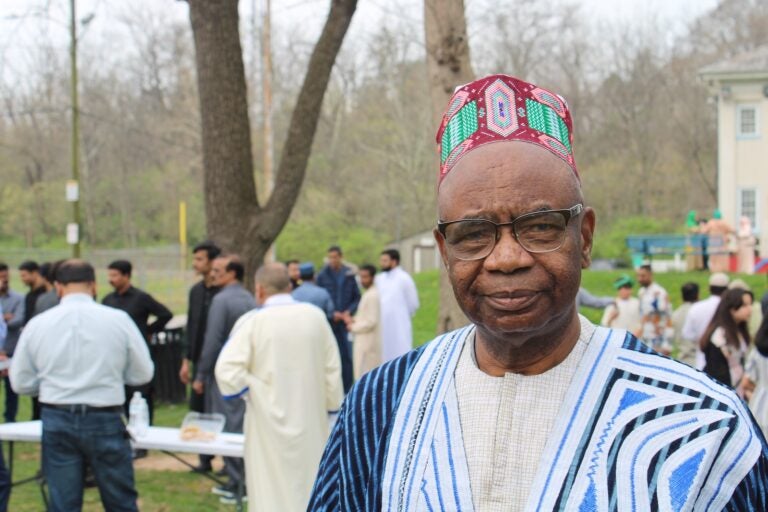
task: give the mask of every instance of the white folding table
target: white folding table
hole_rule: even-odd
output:
[[[176,455],[176,453],[187,453],[238,458],[244,458],[244,434],[221,433],[211,442],[182,441],[180,437],[180,429],[164,427],[149,427],[144,435],[132,438],[131,443],[134,449],[159,450],[173,457],[188,467],[193,468],[191,464]],[[13,472],[13,448],[15,442],[41,442],[42,434],[42,421],[21,422],[0,424],[0,441],[7,441],[9,445],[9,471],[12,480]],[[36,481],[40,484],[43,498],[47,506],[47,499],[43,486],[44,482],[41,477],[35,476],[15,482],[12,485],[18,485],[32,481]],[[242,501],[243,491],[241,483],[238,493],[238,510],[242,510]],[[213,476],[206,473],[200,474],[221,485],[223,482]]]

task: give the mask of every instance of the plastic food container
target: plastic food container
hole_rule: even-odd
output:
[[[215,440],[218,434],[222,432],[225,424],[225,417],[218,413],[206,414],[195,412],[189,412],[183,420],[180,432],[180,437],[182,441],[197,442],[211,442]]]

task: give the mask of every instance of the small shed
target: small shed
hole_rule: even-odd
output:
[[[400,252],[401,258],[401,265],[403,269],[412,274],[418,273],[439,268],[441,262],[438,248],[431,229],[407,236],[398,241],[392,241],[386,247],[396,249]]]

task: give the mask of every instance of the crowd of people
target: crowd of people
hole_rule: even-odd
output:
[[[194,248],[194,267],[202,279],[190,290],[187,353],[178,376],[192,387],[192,408],[225,415],[225,430],[245,432],[245,459],[224,460],[229,484],[213,490],[229,503],[246,488],[250,510],[312,511],[551,510],[768,510],[768,444],[741,397],[765,403],[766,322],[758,329],[755,348],[747,358],[752,295],[747,286],[716,272],[710,278],[710,297],[699,302],[696,286],[683,286],[687,306],[672,312],[668,293],[655,281],[650,267],[638,268],[639,295],[633,298],[634,279],[625,275],[616,281],[617,297],[599,300],[580,288],[581,272],[590,265],[597,213],[586,204],[573,153],[573,120],[561,96],[509,75],[488,75],[456,89],[439,128],[438,224],[434,235],[455,297],[470,323],[413,350],[410,319],[419,303],[411,278],[399,268],[397,251],[383,251],[379,275],[370,264],[353,271],[338,247],[330,247],[323,269],[297,261],[264,264],[255,274],[255,295],[244,289],[245,269],[240,259],[207,242]],[[145,333],[126,310],[150,303],[140,292],[124,298],[130,266],[114,267],[115,308],[94,302],[94,267],[78,259],[57,264],[51,278],[61,303],[24,324],[10,368],[10,386],[20,393],[38,395],[43,423],[43,470],[51,492],[53,510],[77,510],[81,507],[84,466],[90,466],[107,510],[137,510],[130,446],[121,418],[127,386],[146,387],[154,371]],[[579,305],[606,306],[603,327],[578,314]],[[24,278],[39,297],[23,301],[33,309],[45,292],[45,280]],[[703,368],[703,372],[665,355],[675,352]],[[676,327],[691,347],[675,351]],[[197,471],[210,471],[210,459],[202,458]],[[329,412],[338,418],[330,430]]]
[[[155,395],[152,379],[154,365],[148,349],[152,337],[163,330],[174,314],[148,293],[132,285],[133,265],[126,259],[109,263],[106,274],[113,290],[96,303],[95,272],[87,262],[66,260],[50,263],[23,262],[18,268],[20,279],[29,289],[25,296],[9,288],[9,266],[0,262],[0,305],[4,321],[0,327],[1,360],[13,359],[12,377],[5,371],[5,421],[16,421],[19,393],[32,395],[33,418],[44,420],[42,467],[55,509],[70,510],[79,507],[86,477],[73,486],[74,474],[87,475],[100,489],[107,510],[122,510],[136,499],[130,460],[146,456],[146,450],[128,450],[128,457],[122,460],[123,450],[115,450],[115,457],[99,459],[94,446],[84,447],[84,438],[57,439],[55,432],[85,436],[102,427],[111,412],[112,429],[121,415],[128,416],[129,399],[137,392],[147,401],[150,425],[154,423]],[[336,245],[328,249],[326,263],[315,277],[314,263],[293,260],[264,269],[256,277],[256,295],[244,288],[245,268],[237,255],[225,253],[211,241],[193,247],[193,268],[200,278],[189,291],[185,354],[178,374],[182,382],[190,385],[190,410],[202,413],[219,413],[225,417],[225,432],[242,433],[246,429],[246,402],[228,395],[216,377],[216,367],[237,323],[255,311],[274,305],[311,304],[311,308],[282,308],[291,311],[289,326],[313,317],[286,355],[298,371],[291,376],[282,363],[278,368],[260,360],[259,364],[282,384],[274,388],[283,396],[278,406],[294,411],[272,430],[286,429],[285,422],[294,422],[291,435],[314,428],[314,467],[311,446],[302,446],[290,467],[316,469],[325,439],[322,426],[306,424],[303,420],[310,403],[322,404],[323,414],[339,408],[341,398],[361,375],[411,349],[411,319],[419,304],[414,280],[399,266],[399,251],[389,248],[380,254],[381,273],[373,264],[345,265],[341,248]],[[247,481],[263,496],[279,492],[277,503],[291,496],[308,501],[311,479],[304,478],[304,489],[286,488],[256,478],[258,472],[246,472],[250,459],[226,458],[220,476],[227,476],[227,484],[212,489],[224,503],[233,503],[246,488],[246,473],[254,476]],[[326,330],[334,350],[319,359],[327,366],[318,375],[328,380],[327,399],[311,401],[312,392],[326,388],[307,378],[313,366],[295,361],[311,347],[328,345],[315,342]],[[48,440],[57,445],[70,444],[64,471],[53,461],[65,458],[56,447],[46,448]],[[288,382],[299,374],[311,387],[297,395]],[[212,472],[212,457],[201,455],[195,472]],[[115,343],[93,348],[86,342],[110,335]],[[108,355],[126,345],[133,356],[127,359]],[[403,325],[392,334],[383,326],[387,320]],[[291,336],[278,336],[276,342],[286,349]],[[125,485],[117,487],[109,482],[110,476],[119,477]],[[284,449],[291,440],[263,446]],[[125,315],[105,314],[105,308],[122,311]],[[317,327],[318,307],[325,327]],[[338,375],[334,377],[334,366],[328,362],[338,361]],[[83,365],[95,365],[98,370],[86,371]],[[142,340],[143,351],[136,348],[136,339]],[[58,358],[59,369],[48,368]],[[71,355],[89,355],[75,361]],[[100,420],[89,426],[87,419]],[[53,308],[55,314],[41,314]],[[339,390],[333,387],[338,376]],[[399,334],[409,332],[404,341]],[[284,274],[287,286],[280,284]]]
[[[634,279],[625,274],[614,280],[617,297],[592,297],[586,305],[605,308],[600,325],[618,329],[624,329],[632,333],[658,352],[672,356],[708,374],[733,388],[740,397],[747,400],[764,433],[768,434],[768,397],[765,393],[768,383],[768,291],[761,298],[760,323],[753,338],[749,330],[753,314],[754,295],[747,283],[740,279],[730,280],[727,274],[718,271],[709,276],[707,298],[700,298],[699,284],[687,281],[680,288],[682,304],[673,311],[668,292],[654,280],[650,265],[644,265],[638,269],[636,277],[640,286],[637,297],[633,296]]]

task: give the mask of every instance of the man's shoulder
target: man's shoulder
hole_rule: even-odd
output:
[[[24,297],[24,295],[14,290],[10,289],[9,289],[7,293],[9,299],[13,299],[14,302],[21,301],[23,301]]]
[[[102,303],[105,304],[109,304],[114,302],[119,296],[117,292],[113,291],[105,295],[102,299]]]
[[[409,351],[405,354],[385,363],[363,375],[351,389],[346,400],[347,414],[356,414],[361,412],[372,404],[386,399],[391,402],[392,409],[394,408],[417,361],[424,351],[426,345]]]
[[[201,294],[205,292],[205,288],[204,281],[201,279],[190,287],[189,291],[190,295],[195,294]]]

